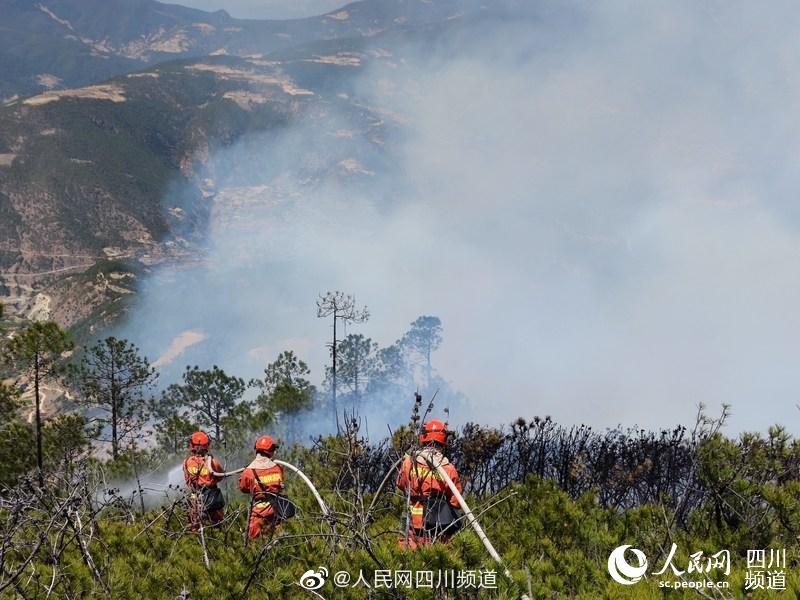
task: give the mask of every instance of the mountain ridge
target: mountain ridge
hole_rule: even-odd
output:
[[[30,95],[44,90],[76,87],[135,71],[166,60],[197,57],[210,54],[257,55],[314,41],[369,36],[399,26],[411,26],[440,21],[481,7],[478,0],[363,0],[345,5],[339,10],[315,17],[283,20],[249,20],[233,18],[224,11],[211,12],[148,0],[43,0],[36,2],[17,0],[0,0],[0,11],[5,15],[0,27],[0,64],[5,65],[0,80],[0,100]]]
[[[305,42],[242,56],[221,53],[177,57],[149,64],[134,61],[123,65],[126,72],[80,85],[41,86],[31,94],[0,104],[0,301],[7,305],[6,313],[25,318],[56,318],[64,325],[86,329],[114,319],[135,294],[138,277],[157,263],[203,261],[203,237],[215,206],[218,214],[236,214],[237,207],[259,202],[284,201],[279,189],[266,193],[258,186],[223,189],[208,160],[212,154],[250,136],[280,134],[287,126],[301,121],[326,133],[325,147],[307,161],[301,179],[309,186],[342,181],[366,187],[378,172],[384,182],[394,181],[391,136],[409,126],[399,117],[359,99],[358,77],[368,69],[381,68],[397,83],[380,94],[403,94],[402,81],[415,77],[409,65],[447,45],[441,38],[474,39],[488,13],[475,0],[367,0],[352,4],[350,21],[369,22],[385,4],[411,13],[399,22],[381,13],[393,26],[373,33],[351,28],[353,36],[341,38],[305,34]],[[78,19],[62,10],[52,16],[35,7],[44,18],[61,27],[76,27]],[[229,22],[229,15],[178,8],[180,14],[213,15],[222,22]],[[352,124],[342,132],[329,117],[332,111]],[[76,0],[50,0],[43,6],[59,9]],[[168,7],[151,0],[137,0],[132,7]]]
[[[113,261],[150,265],[169,260],[187,260],[200,254],[199,241],[217,195],[235,207],[237,194],[249,194],[247,190],[221,192],[205,164],[213,149],[228,146],[244,136],[279,129],[299,118],[323,123],[330,102],[365,123],[380,121],[363,106],[336,96],[335,90],[312,90],[301,87],[291,69],[333,70],[354,68],[334,63],[298,63],[294,67],[257,59],[219,56],[174,61],[86,87],[46,92],[0,106],[0,216],[0,285],[0,291],[13,314],[43,316],[42,305],[52,307],[83,292],[61,280],[75,278],[97,263]],[[327,178],[343,162],[342,174],[351,177],[370,172],[349,154],[347,139],[329,149],[330,158],[315,167],[313,179]],[[70,326],[89,317],[86,306],[76,305],[72,314],[60,313],[61,321]],[[71,291],[63,298],[45,301],[67,288]],[[306,85],[314,78],[305,75]],[[371,125],[363,130],[374,134]]]

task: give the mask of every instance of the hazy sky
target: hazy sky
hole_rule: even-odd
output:
[[[168,0],[168,2],[209,11],[225,9],[231,16],[241,18],[278,19],[307,17],[325,13],[347,4],[349,0]]]

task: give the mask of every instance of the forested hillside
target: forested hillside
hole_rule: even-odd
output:
[[[481,3],[474,0],[451,0],[432,2],[389,0],[353,2],[329,14],[311,18],[275,21],[234,19],[222,9],[212,13],[152,0],[53,0],[35,3],[24,0],[2,0],[0,8],[4,18],[0,26],[0,63],[5,66],[0,76],[0,101],[47,90],[77,87],[106,79],[164,61],[217,54],[260,57],[274,50],[296,46],[313,41],[355,38],[372,35],[398,27],[413,27],[442,21],[482,10]]]
[[[358,598],[372,596],[358,575],[388,598],[429,598],[432,592],[425,582],[386,584],[386,572],[454,573],[436,586],[442,598],[513,598],[525,593],[534,598],[662,598],[661,578],[651,575],[635,585],[623,586],[610,579],[606,563],[612,548],[629,543],[650,557],[651,566],[673,564],[677,582],[719,581],[730,587],[710,591],[708,597],[793,598],[800,588],[796,570],[800,516],[800,444],[781,428],[731,439],[723,433],[727,410],[713,418],[701,409],[693,429],[596,431],[589,427],[562,427],[548,417],[519,420],[502,429],[470,423],[451,433],[447,453],[458,469],[469,505],[510,571],[508,580],[461,516],[462,529],[451,542],[416,551],[399,549],[405,526],[405,495],[394,490],[394,466],[404,453],[415,451],[420,424],[432,414],[448,416],[447,406],[430,397],[415,400],[383,360],[372,375],[379,389],[352,387],[354,338],[343,340],[337,377],[343,417],[336,435],[309,435],[309,424],[331,418],[331,371],[319,390],[308,381],[308,368],[288,350],[266,367],[264,379],[247,382],[218,368],[188,367],[181,381],[167,385],[159,399],[154,394],[158,373],[128,341],[109,338],[89,348],[77,348],[55,323],[36,323],[14,337],[4,346],[5,368],[18,373],[17,384],[0,387],[4,423],[0,443],[0,526],[4,541],[0,553],[0,596],[29,598],[102,596],[118,598],[309,597],[300,582],[306,572],[327,569],[319,594]],[[268,431],[283,443],[278,456],[300,468],[320,491],[322,507],[299,478],[290,474],[287,491],[300,513],[264,538],[243,542],[249,504],[231,476],[223,485],[228,507],[223,523],[188,532],[188,497],[180,469],[189,433],[202,427],[212,436],[212,452],[229,471],[248,464],[254,437]],[[380,433],[369,438],[357,406],[385,397],[387,385],[408,396],[392,400],[407,410],[408,422],[383,440]],[[767,580],[771,589],[755,587],[747,551],[772,548],[788,551],[788,565]],[[400,362],[442,336],[436,318],[426,317],[415,322],[393,351]],[[60,402],[80,408],[40,420],[37,408],[53,411],[45,396],[58,389],[69,390]],[[687,571],[686,564],[729,551],[728,569]],[[670,597],[694,598],[702,589],[671,590]],[[241,400],[248,386],[257,394],[252,400]]]
[[[568,3],[527,0],[359,0],[313,17],[282,20],[235,19],[255,0],[225,0],[214,13],[154,0],[0,0],[0,600],[298,598],[409,599],[767,600],[800,598],[800,440],[797,436],[800,216],[797,210],[800,13],[789,4],[699,3]]]

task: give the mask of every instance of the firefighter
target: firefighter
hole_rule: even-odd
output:
[[[239,484],[241,492],[251,495],[250,515],[248,525],[248,539],[254,539],[260,536],[265,526],[277,527],[280,521],[290,518],[295,514],[295,506],[284,496],[284,476],[282,467],[272,460],[273,455],[279,447],[270,436],[263,435],[256,440],[254,448],[256,455],[254,460],[245,469],[240,477]]]
[[[199,431],[192,434],[189,440],[189,448],[192,454],[183,462],[183,471],[186,484],[190,491],[189,498],[189,509],[190,531],[199,531],[203,515],[207,516],[213,525],[221,522],[224,518],[224,498],[221,491],[217,486],[222,477],[215,476],[212,472],[223,473],[222,465],[208,453],[210,443],[208,435],[204,432]]]
[[[460,493],[462,487],[456,469],[443,454],[447,444],[447,433],[445,424],[438,420],[431,420],[424,424],[419,440],[422,448],[412,456],[406,456],[399,473],[396,486],[409,497],[410,526],[407,536],[400,540],[400,546],[415,549],[419,546],[428,545],[435,540],[447,542],[459,528],[458,516],[455,509],[459,507],[458,502],[436,467],[441,466],[451,479]]]

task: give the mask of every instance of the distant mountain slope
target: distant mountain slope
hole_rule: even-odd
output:
[[[204,165],[212,148],[226,146],[247,133],[277,130],[298,117],[331,128],[324,118],[332,105],[365,124],[363,131],[374,137],[373,124],[381,121],[363,106],[351,104],[326,82],[335,80],[346,86],[347,74],[358,70],[335,62],[301,62],[292,64],[232,57],[207,57],[201,60],[172,62],[95,85],[48,92],[0,106],[0,297],[26,311],[36,303],[35,292],[65,275],[83,271],[102,259],[134,258],[146,264],[191,253],[192,237],[200,233],[217,190]],[[325,178],[342,161],[351,160],[348,139],[331,136],[332,143],[308,177]],[[319,82],[321,90],[301,87],[300,78],[309,86]],[[337,78],[325,72],[340,71]]]
[[[136,70],[153,63],[177,58],[202,56],[213,53],[243,56],[260,54],[317,40],[370,36],[393,27],[419,25],[443,20],[480,8],[479,0],[366,0],[350,4],[339,10],[319,17],[280,21],[243,20],[231,18],[224,10],[212,13],[148,0],[0,0],[0,99],[27,95],[48,89],[80,86]]]
[[[372,82],[382,79],[393,84],[380,87],[379,98],[421,92],[413,82],[415,62],[426,56],[442,56],[443,48],[472,47],[490,18],[507,18],[499,8],[521,0],[498,0],[498,4],[454,19],[454,6],[473,6],[471,0],[372,0],[348,6],[346,15],[280,23],[252,22],[247,27],[299,27],[302,22],[317,33],[294,36],[307,42],[243,56],[219,55],[171,60],[95,83],[50,90],[0,104],[0,300],[17,316],[57,317],[65,325],[101,324],[111,314],[102,303],[131,297],[138,272],[149,265],[174,258],[182,261],[203,259],[198,250],[213,211],[222,221],[235,219],[237,207],[284,197],[279,181],[304,181],[308,187],[343,180],[386,199],[403,185],[402,173],[395,173],[393,134],[402,134],[408,122],[380,106],[365,105],[358,76],[369,68]],[[308,125],[326,141],[305,159],[300,176],[270,175],[270,194],[263,193],[264,176],[248,184],[248,165],[209,163],[208,157],[253,133],[282,131],[298,121]],[[136,25],[107,32],[104,43],[121,48],[133,38],[176,21],[181,29],[198,14],[227,23],[231,18],[144,0],[125,0],[127,9],[120,5],[119,21],[132,20]],[[90,6],[96,0],[48,0],[48,12],[35,8],[49,23],[102,34],[103,6],[96,4],[98,24],[85,12],[68,13],[69,6]],[[347,21],[359,31],[352,37],[324,39]],[[362,35],[370,23],[399,22],[378,33]],[[135,62],[175,55],[149,49]],[[139,21],[126,11],[138,7],[151,12]],[[244,26],[231,39],[245,45]],[[263,144],[264,138],[253,136],[254,143]],[[388,12],[373,13],[382,4]],[[382,189],[370,187],[378,179]],[[118,56],[99,61],[124,60]]]

